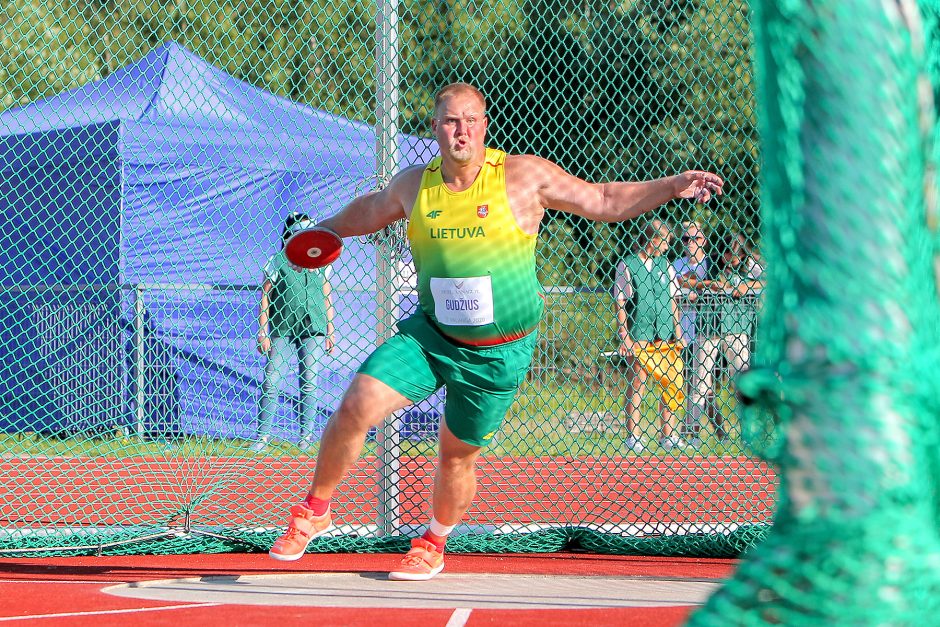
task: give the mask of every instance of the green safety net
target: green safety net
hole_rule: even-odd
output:
[[[739,380],[743,396],[754,400],[752,419],[770,424],[781,436],[762,453],[779,468],[780,494],[772,531],[760,545],[748,552],[733,578],[689,622],[696,625],[830,625],[907,625],[935,623],[940,595],[940,538],[938,534],[938,343],[936,133],[937,4],[924,2],[921,16],[915,3],[873,2],[765,3],[754,20],[762,120],[764,245],[770,274],[760,335],[762,366]]]
[[[491,147],[548,158],[588,181],[651,179],[692,168],[710,169],[727,179],[725,194],[709,203],[671,202],[641,219],[621,224],[595,224],[550,209],[543,222],[536,257],[546,305],[532,366],[501,429],[480,459],[478,496],[448,546],[450,550],[527,552],[572,549],[649,555],[733,557],[760,544],[774,522],[781,528],[771,561],[736,580],[699,617],[705,621],[732,606],[746,612],[779,570],[813,563],[808,554],[779,552],[786,529],[800,530],[813,515],[823,521],[804,549],[849,555],[870,527],[838,512],[888,508],[881,519],[929,567],[937,523],[935,402],[936,282],[924,260],[932,242],[923,220],[924,156],[915,123],[921,112],[906,96],[917,69],[901,34],[891,47],[873,43],[889,26],[876,3],[834,43],[808,37],[818,25],[801,3],[784,3],[779,15],[801,17],[781,26],[764,10],[759,51],[780,77],[766,80],[766,135],[758,143],[751,59],[753,6],[737,0],[604,2],[552,0],[358,3],[344,0],[181,0],[149,3],[9,1],[2,8],[0,66],[0,350],[0,556],[266,551],[309,484],[323,428],[357,366],[415,307],[413,271],[402,225],[350,241],[329,274],[335,347],[314,336],[302,369],[292,343],[277,387],[271,359],[257,352],[262,292],[292,269],[271,273],[286,216],[298,210],[322,218],[362,192],[382,187],[401,167],[430,160],[436,149],[429,130],[435,92],[450,81],[470,81],[487,95]],[[337,529],[310,546],[311,551],[399,551],[427,523],[444,391],[393,417],[373,434],[333,500]],[[897,86],[857,98],[859,74],[833,70],[831,84],[817,77],[832,50],[868,63],[864,80]],[[660,342],[647,360],[622,358],[621,331]],[[821,462],[819,473],[787,478],[776,519],[777,466],[788,472],[807,456]],[[912,563],[896,572],[921,583],[899,587],[913,595],[932,584]],[[745,393],[757,410],[743,411],[736,375],[747,368]],[[804,120],[818,123],[814,141],[804,141]],[[937,41],[924,44],[937,77]],[[795,506],[793,486],[812,496]],[[805,353],[784,352],[797,336]],[[806,434],[794,453],[792,432]]]

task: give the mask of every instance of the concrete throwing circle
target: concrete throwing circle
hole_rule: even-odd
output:
[[[427,582],[408,582],[388,581],[386,573],[322,573],[237,576],[220,576],[136,582],[108,587],[104,591],[115,596],[164,601],[259,605],[375,608],[565,609],[701,605],[720,584],[714,580],[641,578],[630,577],[482,574],[442,574]]]

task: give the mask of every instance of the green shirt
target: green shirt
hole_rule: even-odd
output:
[[[719,335],[750,334],[756,321],[756,308],[752,300],[734,296],[729,293],[719,293],[713,309],[712,319],[704,327],[709,331],[708,335]],[[728,267],[721,269],[713,262],[709,267],[709,279],[725,281],[732,289],[750,279],[742,263],[738,268]]]
[[[639,341],[669,340],[674,338],[675,330],[675,318],[672,306],[675,289],[675,277],[670,263],[662,256],[651,257],[645,263],[637,254],[626,258],[621,262],[617,285],[617,298],[624,300],[628,324],[628,332],[633,339]]]
[[[265,279],[271,282],[272,287],[268,295],[268,314],[269,336],[276,337],[306,338],[325,335],[327,328],[326,302],[323,294],[328,268],[299,271],[291,267],[282,250],[273,256],[264,268]]]

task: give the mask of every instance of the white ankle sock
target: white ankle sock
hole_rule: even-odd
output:
[[[452,532],[456,525],[447,526],[440,523],[433,516],[428,528],[431,534],[438,537],[445,538]]]

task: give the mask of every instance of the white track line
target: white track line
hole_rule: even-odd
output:
[[[0,617],[0,622],[7,622],[48,618],[54,618],[103,615],[126,614],[131,614],[158,611],[182,609],[219,606],[223,604],[217,603],[198,603],[191,604],[146,608],[141,608],[118,610],[110,610],[60,613],[50,614],[39,614],[22,616]]]
[[[456,608],[445,626],[446,627],[463,627],[466,623],[471,615],[472,609],[468,608]]]

